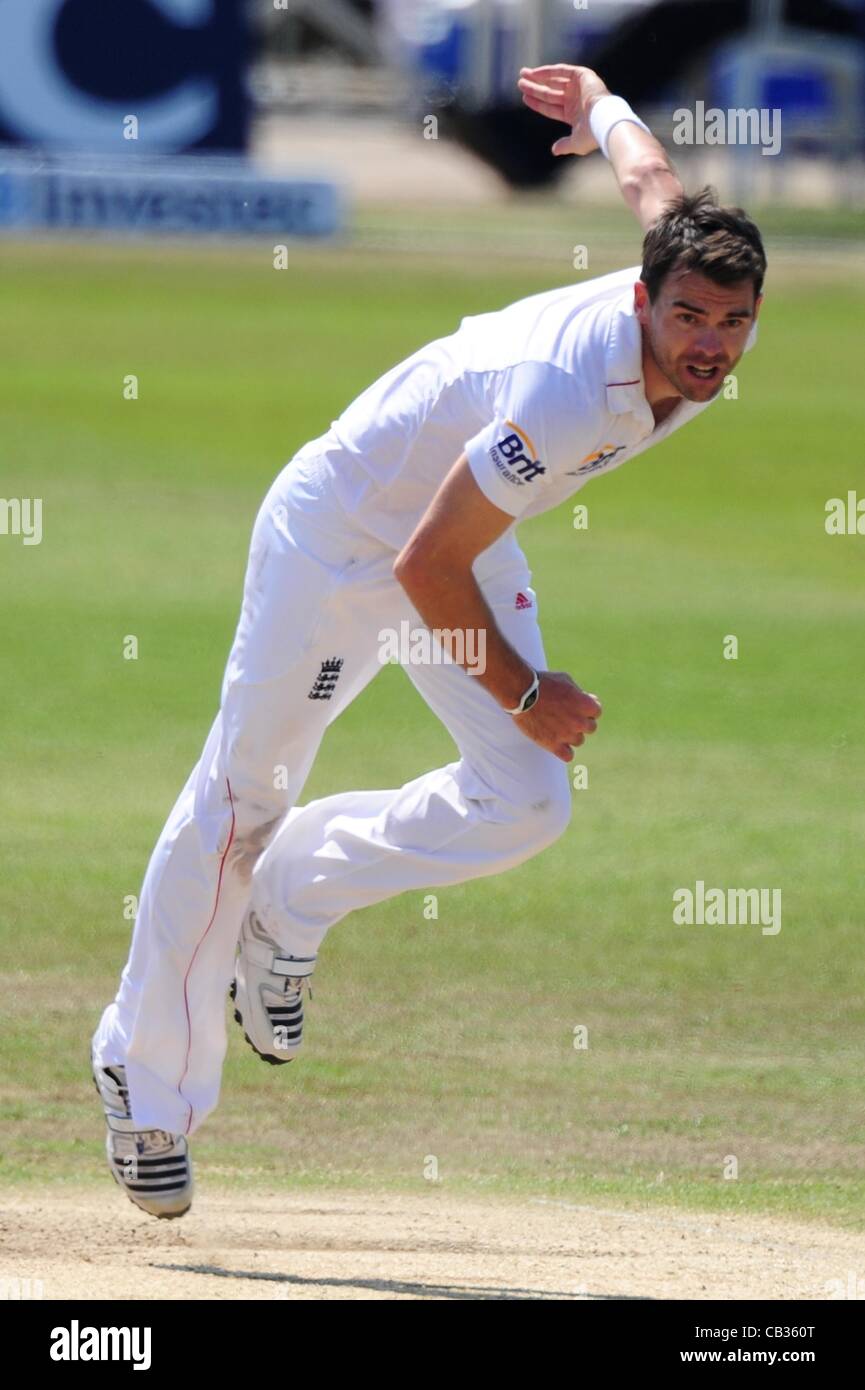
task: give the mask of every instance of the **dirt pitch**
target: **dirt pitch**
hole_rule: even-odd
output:
[[[41,1280],[45,1299],[270,1299],[274,1300],[719,1298],[824,1300],[832,1295],[832,1279],[846,1286],[865,1275],[865,1242],[860,1234],[749,1216],[615,1211],[544,1199],[468,1199],[433,1190],[420,1194],[200,1192],[191,1213],[176,1222],[157,1221],[137,1212],[121,1194],[107,1187],[104,1192],[17,1193],[6,1197],[0,1222],[0,1277]]]

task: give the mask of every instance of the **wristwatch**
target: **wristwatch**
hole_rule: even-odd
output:
[[[533,707],[538,698],[540,679],[538,673],[533,670],[533,678],[532,682],[521,698],[520,702],[515,708],[505,710],[509,715],[516,716],[526,712]]]

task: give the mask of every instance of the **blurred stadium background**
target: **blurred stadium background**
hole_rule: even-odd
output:
[[[555,160],[547,123],[520,106],[514,82],[519,65],[560,59],[595,66],[640,112],[678,158],[688,184],[715,179],[736,196],[777,206],[862,210],[865,8],[859,0],[429,0],[195,0],[35,0],[4,5],[0,26],[0,141],[6,143],[6,173],[0,193],[0,221],[52,220],[55,225],[166,228],[202,231],[209,225],[205,204],[143,211],[134,199],[106,201],[111,175],[129,177],[134,158],[152,172],[151,159],[189,153],[244,157],[269,176],[330,181],[343,200],[342,216],[321,187],[306,208],[292,205],[285,230],[399,236],[400,213],[409,207],[511,207],[515,190],[548,189],[555,184],[562,203],[618,203],[602,161]],[[673,145],[674,112],[699,101],[707,108],[780,111],[784,144],[776,157],[748,145]],[[39,177],[52,167],[79,174],[99,168],[108,184],[56,195],[47,208],[10,173],[10,149],[40,152]],[[184,161],[186,180],[237,167]],[[263,207],[228,224],[266,231]],[[387,229],[372,213],[388,210]],[[91,155],[86,166],[70,156]]]
[[[338,0],[7,0],[0,8],[0,429],[3,497],[44,498],[44,541],[29,548],[1,535],[4,863],[0,886],[5,1002],[2,1173],[20,1183],[106,1183],[86,1058],[88,1035],[117,982],[146,857],[207,730],[236,616],[251,519],[277,468],[380,372],[469,313],[639,260],[639,240],[602,158],[554,163],[552,125],[520,108],[514,82],[521,63],[568,60],[595,66],[665,140],[688,187],[712,180],[724,199],[742,198],[766,232],[771,270],[758,350],[742,363],[739,395],[642,462],[585,491],[592,527],[576,534],[568,514],[540,517],[522,530],[539,592],[551,662],[603,696],[606,717],[572,832],[546,855],[506,877],[443,892],[438,923],[424,920],[421,899],[399,899],[339,925],[326,945],[305,1058],[275,1078],[232,1035],[223,1104],[196,1142],[202,1181],[423,1186],[425,1155],[438,1155],[443,1182],[491,1191],[778,1210],[861,1226],[862,901],[862,539],[825,535],[825,500],[862,487],[863,155],[863,6],[850,0],[587,0],[385,0],[379,5]],[[450,743],[396,671],[386,670],[329,734],[306,796],[347,786],[394,785],[453,755]],[[696,880],[784,887],[785,925],[778,938],[671,928],[671,890]],[[674,112],[696,105],[781,110],[782,149],[673,144]],[[742,638],[738,664],[718,655],[727,632]],[[594,1040],[583,1058],[571,1046],[579,1023]],[[727,1154],[740,1156],[740,1181],[722,1180]],[[128,633],[140,637],[139,661],[121,659]],[[287,272],[274,270],[274,245],[288,245]]]

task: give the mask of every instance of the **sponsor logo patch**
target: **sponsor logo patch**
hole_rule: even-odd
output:
[[[570,470],[567,475],[574,476],[586,474],[596,471],[612,460],[618,453],[624,450],[626,446],[616,446],[612,444],[604,444],[600,449],[586,456],[576,470]]]
[[[533,603],[530,597],[521,591],[519,591],[516,596],[515,603],[515,609],[520,610],[533,608]]]
[[[497,470],[505,480],[517,486],[530,482],[546,472],[546,468],[537,457],[536,451],[528,435],[508,419],[505,423],[513,432],[500,438],[489,452],[492,461]]]

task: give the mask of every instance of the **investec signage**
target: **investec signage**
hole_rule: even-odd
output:
[[[22,228],[142,234],[202,233],[318,237],[334,234],[342,224],[342,201],[336,186],[324,179],[270,177],[241,159],[185,155],[127,160],[108,156],[41,155],[0,151],[0,229],[12,232]]]
[[[194,149],[240,150],[246,142],[246,107],[243,84],[245,49],[244,0],[0,0],[0,142],[35,145],[46,149],[159,154]],[[137,140],[123,138],[129,115],[137,119]]]

